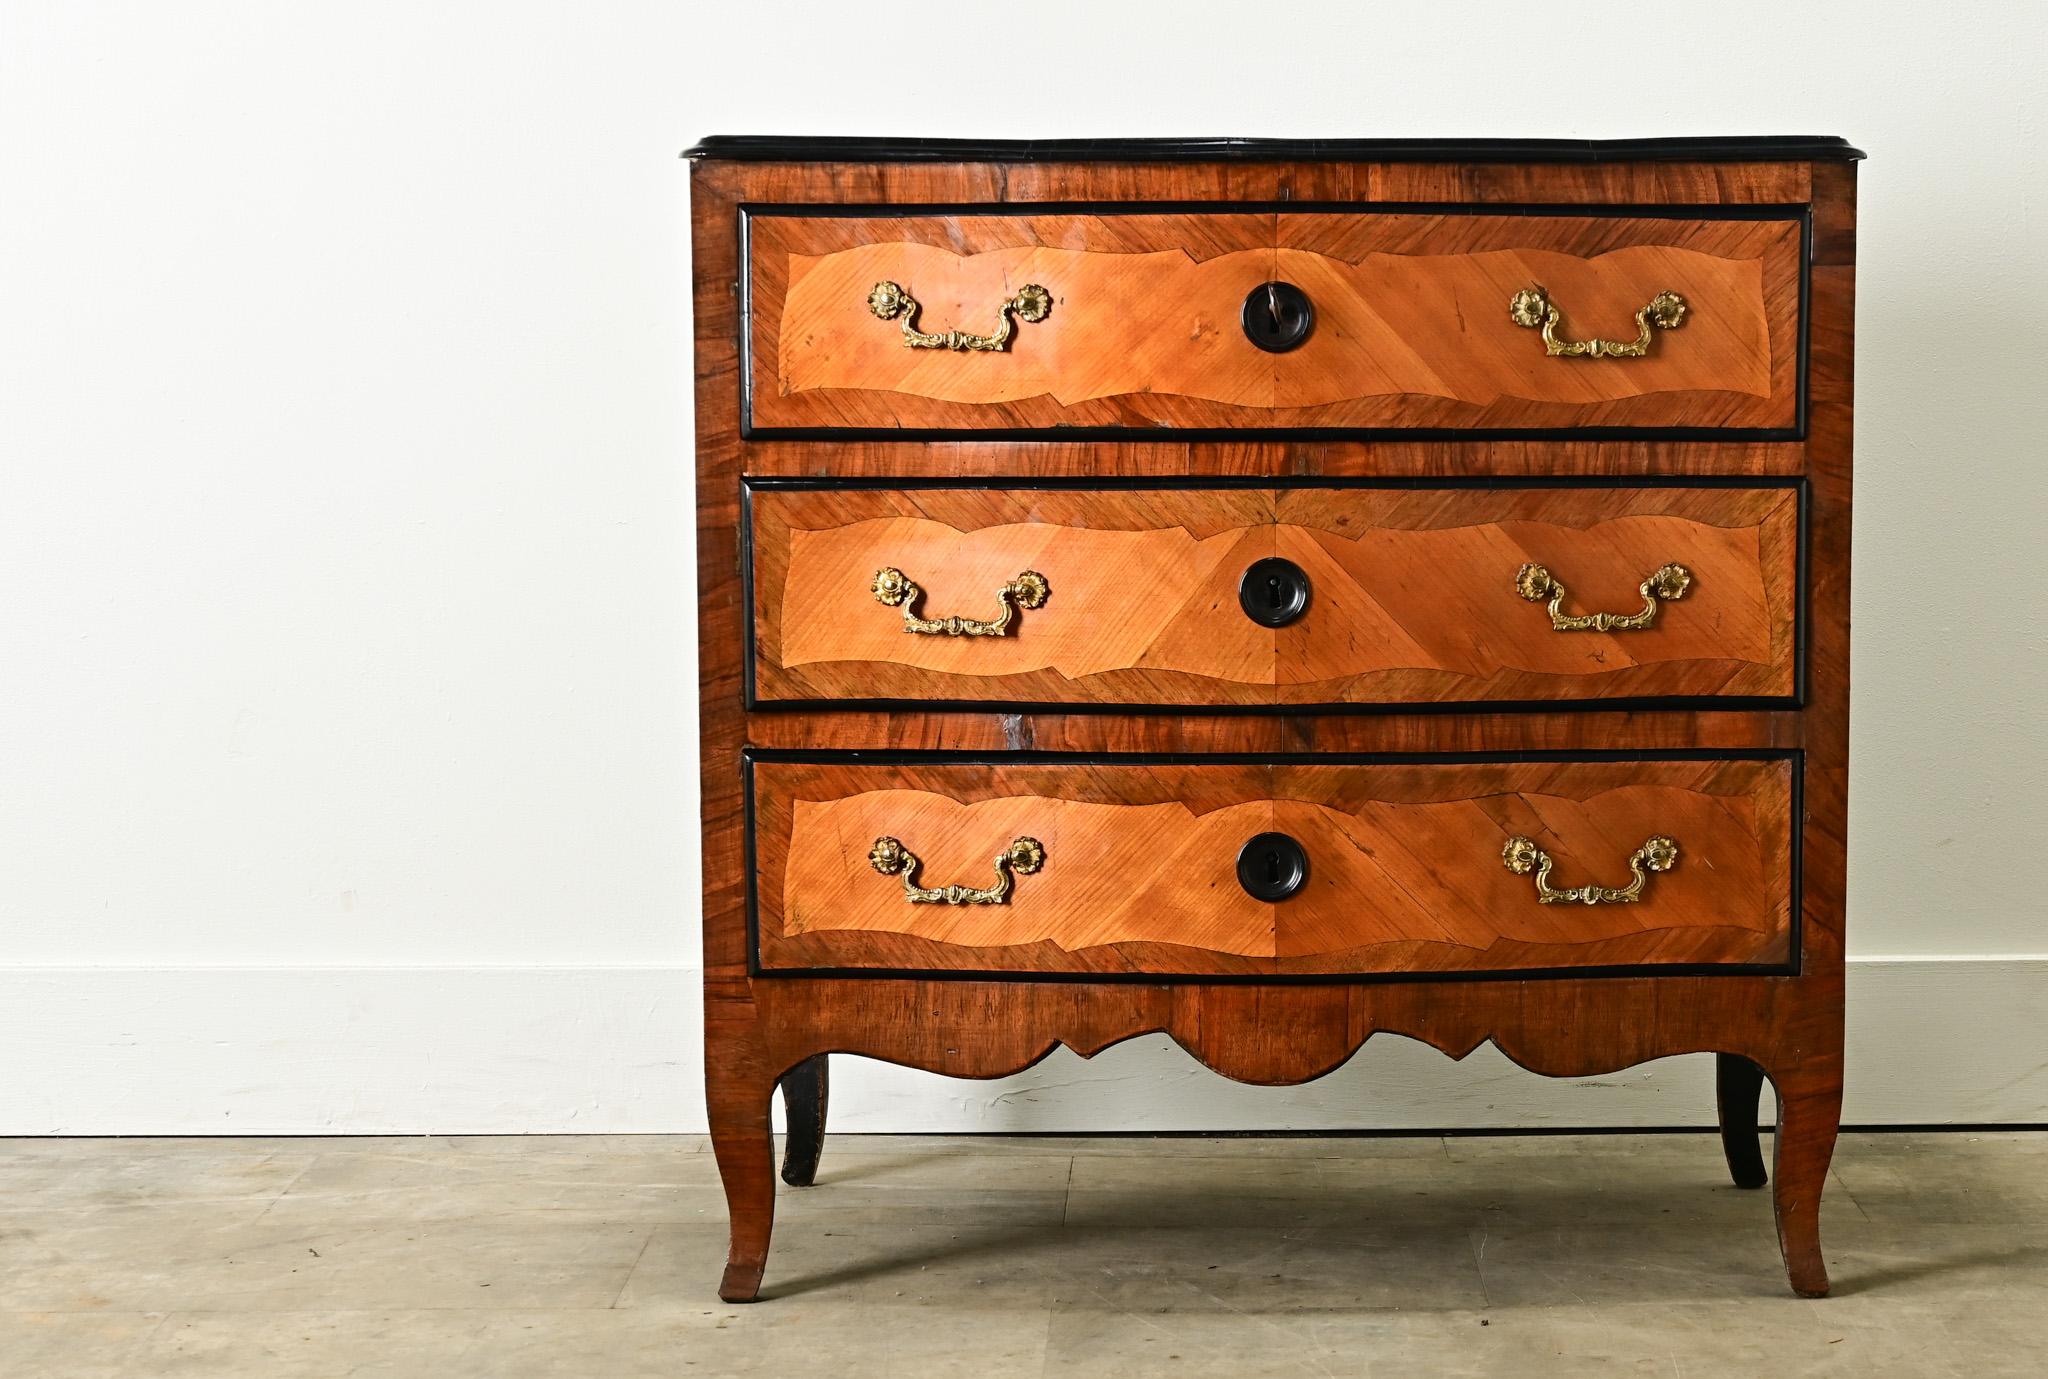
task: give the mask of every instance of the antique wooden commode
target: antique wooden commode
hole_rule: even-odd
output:
[[[1726,1160],[1738,1184],[1765,1183],[1756,1116],[1763,1079],[1777,1092],[1774,1187],[1779,1239],[1794,1290],[1825,1293],[1817,1207],[1838,1127],[1842,1077],[1855,159],[1841,140],[1807,137],[1622,141],[973,141],[715,138],[692,150],[707,1066],[711,1128],[733,1223],[722,1297],[753,1299],[767,1258],[775,1190],[769,1103],[779,1084],[790,1108],[785,1180],[810,1182],[824,1132],[827,1053],[856,1053],[961,1077],[1004,1076],[1064,1044],[1083,1054],[1157,1030],[1229,1078],[1287,1084],[1327,1073],[1381,1031],[1462,1056],[1487,1040],[1536,1073],[1582,1077],[1677,1053],[1714,1052]]]

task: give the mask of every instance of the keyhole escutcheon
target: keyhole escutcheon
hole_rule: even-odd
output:
[[[1284,353],[1297,348],[1308,339],[1314,324],[1314,309],[1306,293],[1291,283],[1275,281],[1261,284],[1248,293],[1241,310],[1241,325],[1248,340],[1259,349],[1271,353]]]
[[[1236,872],[1241,885],[1248,894],[1261,901],[1279,901],[1296,894],[1306,882],[1308,875],[1308,861],[1305,851],[1295,839],[1283,833],[1272,832],[1257,835],[1244,844],[1236,860]]]
[[[1299,566],[1286,558],[1268,557],[1255,562],[1248,567],[1241,578],[1239,591],[1240,605],[1247,616],[1260,625],[1275,628],[1285,626],[1299,619],[1308,609],[1312,591],[1308,574]]]

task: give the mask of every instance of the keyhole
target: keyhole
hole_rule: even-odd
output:
[[[1305,293],[1296,285],[1275,281],[1253,288],[1243,301],[1240,314],[1240,323],[1249,341],[1259,349],[1272,353],[1283,353],[1302,345],[1313,329],[1314,309]]]
[[[1307,574],[1299,566],[1284,558],[1268,557],[1255,562],[1247,568],[1240,580],[1239,591],[1240,606],[1247,616],[1262,626],[1277,628],[1293,623],[1305,613],[1310,599],[1310,584]]]
[[[1239,851],[1235,864],[1236,877],[1247,894],[1260,901],[1275,902],[1284,900],[1300,891],[1308,877],[1308,860],[1305,852],[1296,840],[1283,833],[1264,833],[1249,839]]]

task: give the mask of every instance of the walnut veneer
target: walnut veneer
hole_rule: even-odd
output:
[[[1841,1102],[1855,157],[1839,140],[1477,144],[1079,143],[1074,145],[716,139],[692,152],[707,1078],[712,1135],[732,1214],[724,1298],[757,1296],[775,1204],[769,1102],[779,1086],[790,1106],[785,1181],[809,1183],[823,1141],[829,1053],[853,1053],[971,1078],[1014,1073],[1063,1043],[1081,1054],[1160,1031],[1226,1077],[1289,1084],[1331,1071],[1377,1032],[1416,1037],[1457,1058],[1488,1041],[1537,1074],[1584,1077],[1679,1053],[1715,1053],[1722,1137],[1738,1184],[1762,1186],[1755,1102],[1765,1079],[1778,1096],[1773,1205],[1792,1287],[1825,1293],[1817,1216]]]

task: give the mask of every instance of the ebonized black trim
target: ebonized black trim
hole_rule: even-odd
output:
[[[1542,138],[1332,139],[1212,137],[1149,138],[1109,137],[1035,140],[861,136],[712,135],[685,150],[681,157],[696,160],[763,162],[825,161],[934,163],[1029,162],[1498,162],[1600,163],[1642,161],[1855,161],[1867,156],[1838,135],[1706,136],[1595,140]]]
[[[745,712],[757,712],[761,706],[756,684],[756,670],[759,654],[755,575],[755,526],[753,504],[753,487],[744,476],[740,480],[737,555],[741,585],[742,639],[741,689],[742,707]]]
[[[1002,752],[927,750],[816,750],[745,747],[741,753],[748,976],[753,979],[970,980],[1015,983],[1291,986],[1714,976],[1798,977],[1803,965],[1803,868],[1805,755],[1802,749],[1531,750],[1500,752],[1265,754]],[[844,765],[1214,765],[1325,766],[1509,764],[1552,762],[1666,762],[1670,761],[1790,761],[1792,768],[1789,832],[1788,962],[1776,964],[1638,964],[1492,971],[1301,974],[1203,974],[875,968],[854,967],[766,968],[761,963],[755,767],[757,763]]]
[[[1802,709],[1809,695],[1811,490],[1804,476],[1563,476],[1337,477],[1240,475],[1212,476],[980,476],[964,478],[889,478],[742,477],[740,484],[739,555],[744,613],[742,702],[748,712],[775,714],[843,710],[920,713],[943,712],[1080,715],[1357,716],[1673,711],[1694,712],[1769,712]],[[1606,489],[1644,488],[1791,489],[1796,493],[1793,688],[1791,696],[1645,696],[1543,700],[1380,701],[1309,704],[1104,703],[1089,701],[960,700],[871,698],[761,699],[755,676],[759,657],[755,572],[754,492],[945,490],[989,491],[1304,490],[1325,489],[1421,490]]]
[[[1813,225],[1811,204],[1629,204],[1441,202],[1252,202],[1162,201],[1154,202],[848,203],[817,204],[743,203],[738,208],[738,312],[739,436],[742,441],[882,441],[912,443],[935,441],[1186,443],[1282,440],[1309,442],[1400,440],[1424,442],[1514,440],[1681,442],[1803,440],[1807,437]],[[752,220],[757,217],[854,218],[870,216],[1123,215],[1225,214],[1344,213],[1391,215],[1481,215],[1722,220],[1791,220],[1800,223],[1799,272],[1793,422],[1787,427],[1620,426],[1534,427],[1294,427],[1050,426],[1041,428],[757,426],[754,421]]]

